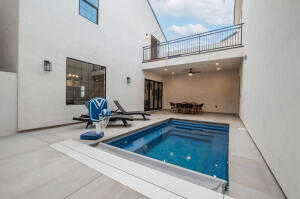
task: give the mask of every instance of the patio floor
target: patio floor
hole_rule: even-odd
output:
[[[0,192],[1,198],[42,198],[75,198],[103,198],[107,199],[116,198],[120,198],[124,199],[129,198],[146,198],[145,196],[93,169],[51,148],[49,145],[71,139],[79,141],[79,135],[85,131],[85,124],[76,124],[76,125],[44,130],[13,136],[0,138]],[[226,123],[230,124],[229,166],[229,180],[230,186],[229,191],[229,195],[235,198],[244,198],[277,199],[284,198],[280,188],[271,174],[261,156],[239,118],[234,116],[218,114],[186,115],[160,112],[154,114],[149,121],[137,121],[131,122],[131,126],[126,128],[117,126],[107,128],[105,139],[131,131],[172,117],[176,118]]]

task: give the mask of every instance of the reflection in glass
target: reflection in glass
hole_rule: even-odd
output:
[[[145,90],[144,97],[145,97],[144,101],[145,107],[144,106],[145,111],[153,110],[157,110],[162,109],[162,100],[163,88],[163,84],[164,83],[151,80],[146,79],[145,82]]]
[[[67,57],[66,78],[66,104],[83,104],[90,99],[96,97],[101,97],[106,98],[106,71],[105,67],[97,65],[91,64],[77,60],[72,59]]]

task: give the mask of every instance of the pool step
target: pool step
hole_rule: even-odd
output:
[[[135,151],[150,143],[160,137],[165,133],[161,132],[157,132],[155,133],[151,133],[144,136],[138,139],[137,139],[134,141],[129,145],[124,147],[123,149],[134,152]],[[126,140],[124,140],[124,142],[129,142]],[[126,144],[128,143],[123,143]],[[130,140],[129,141],[130,143]]]
[[[187,138],[191,139],[195,139],[206,142],[212,142],[212,141],[214,137],[215,136],[205,134],[197,133],[199,132],[195,133],[191,132],[188,133],[184,131],[179,130],[175,129],[177,130],[174,129],[171,133],[170,131],[170,135],[173,135]]]
[[[230,132],[229,131],[229,126],[215,125],[210,125],[201,123],[183,122],[178,121],[174,120],[171,120],[169,124],[176,127],[188,130],[199,130],[209,132],[226,133]]]
[[[173,124],[187,126],[204,127],[215,129],[224,130],[229,130],[229,125],[220,124],[216,124],[212,123],[213,124],[207,123],[195,122],[191,122],[175,120],[171,120],[170,123]]]

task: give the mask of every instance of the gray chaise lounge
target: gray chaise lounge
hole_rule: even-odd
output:
[[[136,115],[141,115],[145,121],[146,120],[147,120],[146,116],[151,116],[151,114],[145,112],[139,111],[132,111],[128,112],[123,109],[123,108],[117,100],[114,101],[114,102],[118,109],[115,112],[120,114],[129,116]]]

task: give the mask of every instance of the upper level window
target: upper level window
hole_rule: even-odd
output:
[[[80,0],[80,12],[79,10],[80,15],[86,18],[92,22],[96,24],[98,24],[98,20],[99,4],[99,0]]]

